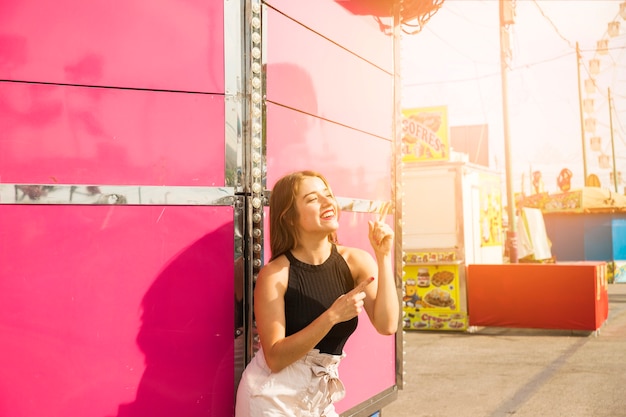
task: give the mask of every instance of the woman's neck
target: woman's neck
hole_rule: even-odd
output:
[[[292,250],[292,254],[300,261],[313,265],[320,265],[326,261],[330,255],[332,246],[332,243],[327,239],[320,241],[303,241],[299,242],[295,249]]]

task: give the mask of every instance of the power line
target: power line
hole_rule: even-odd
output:
[[[555,31],[570,47],[570,48],[575,49],[575,45],[562,34],[554,23],[545,13],[539,5],[536,0],[532,0],[535,5],[539,10],[542,16],[548,21]]]
[[[498,65],[496,62],[496,64],[489,62],[481,62],[473,60],[473,58],[467,55],[463,52],[458,49],[452,44],[447,41],[427,26],[424,28],[431,33],[431,34],[437,38],[443,43],[447,45],[448,47],[456,52],[460,55],[466,58],[475,63],[479,63],[485,65]]]

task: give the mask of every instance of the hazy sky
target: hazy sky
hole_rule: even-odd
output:
[[[596,135],[602,137],[602,150],[591,151],[588,140],[592,134],[587,134],[587,174],[594,173],[600,177],[603,186],[609,187],[609,169],[600,168],[598,155],[605,154],[612,160],[607,93],[609,86],[614,99],[613,126],[617,170],[626,176],[626,22],[618,14],[622,0],[517,0],[515,23],[510,30],[513,56],[508,77],[509,116],[515,191],[522,190],[522,171],[527,174],[532,170],[542,170],[546,191],[557,192],[556,177],[561,169],[566,167],[573,171],[572,183],[575,188],[583,186],[582,140],[579,107],[575,43],[579,43],[582,54],[581,82],[588,78],[589,60],[599,58],[601,71],[596,80],[598,91],[591,95],[582,90],[583,99],[594,98],[594,113],[587,115],[597,119]],[[488,124],[492,167],[504,170],[504,140],[500,67],[499,16],[497,0],[445,0],[443,6],[417,35],[405,35],[403,39],[403,108],[447,105],[450,126]],[[620,21],[619,36],[610,39],[607,29],[611,21]],[[597,41],[608,39],[609,55],[597,55]]]

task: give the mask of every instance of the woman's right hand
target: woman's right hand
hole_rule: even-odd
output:
[[[338,323],[347,321],[357,316],[362,311],[365,297],[366,297],[365,290],[366,286],[370,284],[374,281],[373,277],[361,282],[353,289],[337,298],[328,311],[331,316],[332,322],[336,324]]]

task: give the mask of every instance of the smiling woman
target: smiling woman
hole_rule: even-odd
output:
[[[375,254],[375,259],[363,249],[338,245],[337,240],[339,208],[328,182],[321,174],[311,171],[300,171],[288,175],[278,180],[273,189],[270,200],[270,233],[271,259],[258,275],[254,295],[254,310],[261,346],[244,373],[237,392],[236,416],[255,416],[269,415],[296,416],[305,411],[309,415],[337,416],[333,404],[345,396],[345,390],[338,374],[339,363],[345,355],[343,347],[356,328],[359,314],[364,308],[379,334],[390,335],[396,333],[399,314],[399,306],[392,268],[393,231],[384,221],[386,210],[375,220],[369,221],[369,239]]]

